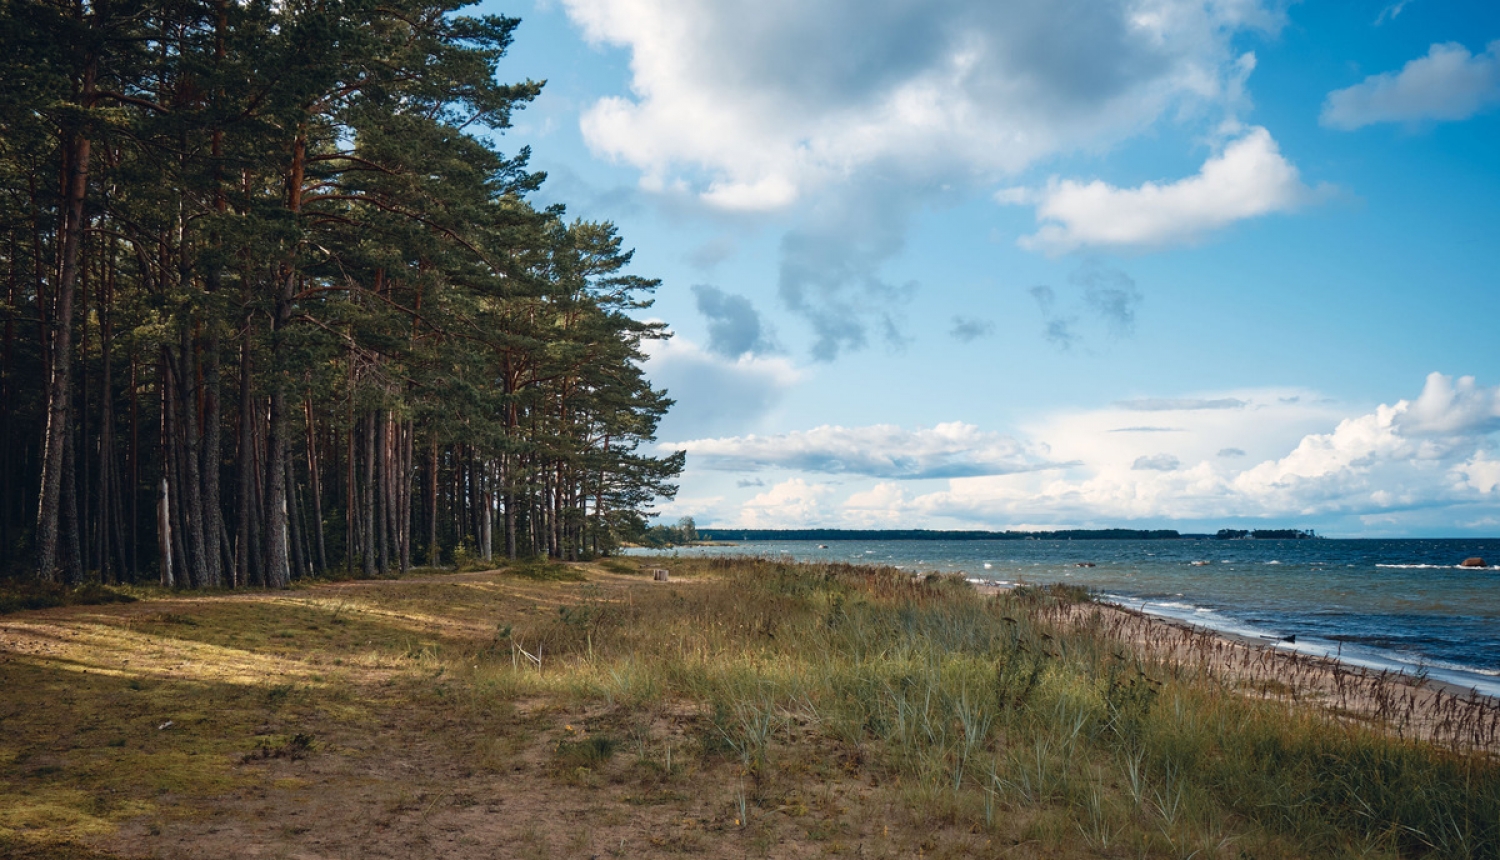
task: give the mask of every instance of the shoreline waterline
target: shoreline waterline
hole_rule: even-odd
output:
[[[1500,540],[1367,540],[1239,541],[1185,540],[1177,541],[941,541],[747,542],[725,546],[680,548],[668,552],[686,556],[735,556],[887,566],[918,573],[960,574],[971,581],[993,582],[997,587],[1055,582],[1089,588],[1102,600],[1124,608],[1307,657],[1333,659],[1364,670],[1398,675],[1500,700],[1500,575],[1493,566],[1464,568],[1458,565],[1466,557],[1500,558]]]

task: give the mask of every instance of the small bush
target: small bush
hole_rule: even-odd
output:
[[[241,763],[250,763],[254,761],[281,758],[297,761],[304,759],[313,749],[313,735],[297,733],[280,745],[275,745],[264,739],[258,744],[256,749],[242,757]]]
[[[1094,598],[1093,594],[1087,587],[1058,583],[1047,585],[1018,585],[1010,594],[1018,601],[1028,606],[1037,607],[1066,606],[1075,604],[1092,602]]]
[[[555,761],[560,770],[570,771],[580,768],[593,769],[610,760],[618,745],[614,739],[604,735],[597,735],[575,741],[559,741],[555,754]]]
[[[57,583],[9,583],[0,594],[0,614],[61,606],[88,605],[134,602],[135,597],[96,583],[87,583],[69,588]]]
[[[584,573],[573,567],[567,565],[550,563],[545,560],[528,560],[513,563],[502,569],[505,574],[535,581],[568,582],[581,582],[587,579]]]

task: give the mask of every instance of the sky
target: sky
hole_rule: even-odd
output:
[[[1500,535],[1500,4],[1475,0],[1053,0],[485,0],[477,9],[523,19],[501,75],[548,82],[500,141],[503,149],[533,148],[532,166],[549,174],[537,201],[566,204],[569,217],[614,222],[635,254],[632,272],[662,280],[649,316],[669,323],[673,338],[651,345],[647,373],[677,401],[659,428],[660,452],[688,451],[679,494],[656,509],[666,521],[691,515],[699,526],[774,528],[1311,528],[1332,537]]]

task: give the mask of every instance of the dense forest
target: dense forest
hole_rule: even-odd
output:
[[[544,177],[528,168],[528,150],[504,154],[495,140],[542,84],[497,82],[517,19],[467,16],[454,0],[0,0],[0,501],[0,573],[65,583],[154,580],[177,587],[285,586],[291,579],[332,570],[368,575],[473,555],[590,557],[641,527],[651,499],[672,494],[683,456],[651,457],[642,450],[671,401],[642,375],[643,342],[667,336],[662,324],[639,319],[657,282],[626,273],[631,256],[611,224],[567,221],[561,207],[538,208],[527,201]]]

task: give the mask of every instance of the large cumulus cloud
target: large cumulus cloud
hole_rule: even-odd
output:
[[[640,168],[648,187],[688,186],[712,204],[730,209],[772,209],[788,205],[819,184],[871,167],[925,173],[954,170],[989,175],[1015,172],[1057,152],[1096,148],[1143,129],[1169,109],[1217,104],[1237,98],[1246,63],[1232,47],[1233,35],[1248,28],[1275,29],[1280,15],[1253,0],[1060,0],[1042,5],[1024,0],[828,0],[811,4],[795,0],[564,0],[569,14],[591,40],[625,47],[630,51],[631,93],[598,101],[583,116],[584,135],[595,150]]]

